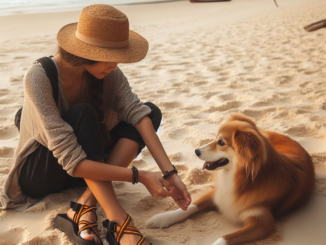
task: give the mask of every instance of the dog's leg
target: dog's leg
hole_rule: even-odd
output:
[[[215,191],[215,189],[206,193],[190,205],[186,211],[184,211],[180,208],[174,211],[165,212],[165,213],[158,214],[146,221],[146,225],[149,227],[154,228],[165,228],[170,226],[185,219],[190,216],[190,215],[199,211],[205,208],[214,204],[213,202],[213,198]]]
[[[217,240],[213,245],[238,245],[256,241],[260,240],[268,236],[274,231],[275,227],[275,222],[273,217],[271,213],[268,209],[262,208],[256,208],[244,212],[241,216],[242,220],[245,220],[245,226],[238,231],[225,235]]]

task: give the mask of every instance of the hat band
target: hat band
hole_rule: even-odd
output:
[[[91,38],[83,35],[77,31],[76,32],[76,38],[88,44],[95,46],[106,48],[124,48],[128,46],[129,44],[129,40],[116,42],[109,41],[105,41]]]

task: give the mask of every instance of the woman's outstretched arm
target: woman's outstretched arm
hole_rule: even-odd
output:
[[[110,165],[99,162],[89,160],[85,159],[80,162],[75,168],[74,173],[74,177],[78,177],[91,180],[98,181],[117,181],[132,182],[132,170],[127,168]],[[164,179],[157,173],[152,172],[148,171],[140,170],[139,173],[139,182],[144,184],[153,197],[164,197],[171,196],[171,186],[169,182]]]
[[[172,165],[163,147],[154,129],[152,122],[149,117],[145,116],[135,125],[136,128],[140,134],[151,154],[160,168],[163,173],[173,170]],[[181,209],[186,210],[188,206],[189,206],[191,202],[191,198],[184,184],[176,174],[172,174],[167,180],[173,188],[171,196],[179,206]]]

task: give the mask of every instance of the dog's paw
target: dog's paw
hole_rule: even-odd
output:
[[[198,211],[198,206],[191,204],[186,211],[184,211],[180,208],[174,211],[167,212],[153,216],[153,217],[146,221],[146,226],[150,228],[165,228],[170,226],[185,219],[192,214]]]
[[[177,210],[175,211],[167,212],[155,215],[151,218],[146,221],[146,226],[150,228],[165,228],[170,226],[174,223],[173,218],[174,214]]]
[[[225,241],[223,238],[219,238],[219,239],[215,241],[212,245],[227,245],[226,239]]]

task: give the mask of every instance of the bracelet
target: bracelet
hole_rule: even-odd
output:
[[[164,179],[166,179],[171,175],[175,173],[177,174],[178,172],[174,165],[172,165],[174,169],[170,171],[166,171],[164,175],[163,176]]]
[[[137,168],[133,166],[131,169],[133,173],[132,180],[132,184],[134,184],[138,183],[139,177],[138,169]]]

